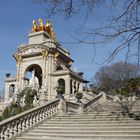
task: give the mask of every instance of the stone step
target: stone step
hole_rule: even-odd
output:
[[[127,125],[125,126],[117,127],[113,126],[115,127],[111,126],[113,127],[108,126],[96,127],[86,127],[88,126],[84,127],[80,127],[80,129],[78,125],[76,128],[76,125],[73,129],[73,127],[69,127],[65,126],[61,127],[62,132],[64,130],[70,130],[68,131],[76,130],[80,130],[78,129],[83,130],[90,130],[88,131],[93,130],[102,130],[102,131],[106,130],[104,131],[109,130],[107,131],[112,130],[121,130],[119,131],[125,130],[129,130],[127,131],[132,130],[137,130],[135,131],[140,130],[140,126],[131,126]],[[58,126],[53,126],[51,127],[47,126],[49,127],[40,126],[39,127],[35,127],[34,130],[42,131],[43,130],[54,130],[52,131],[56,130],[60,130],[60,127]]]
[[[106,116],[113,115],[122,114],[120,113],[93,113],[89,114],[90,113],[86,114],[78,114],[70,115],[72,114],[68,115],[70,114],[60,115],[54,116],[57,117],[73,117],[77,116],[78,117],[91,116]]]
[[[91,121],[88,120],[84,121],[56,121],[52,122],[54,121],[50,122],[48,122],[42,123],[48,125],[53,124],[57,124],[55,125],[62,124],[67,124],[65,125],[69,124],[67,125],[71,124],[69,125],[74,124],[90,124],[88,123],[93,124],[104,124],[108,123],[113,124],[119,124],[117,123],[122,124],[126,124],[124,123],[131,124],[135,124],[133,125],[137,124],[138,125],[139,124],[140,126],[140,122],[136,122],[132,120],[133,121],[125,121],[127,120],[122,121],[118,121],[114,120],[110,121],[106,120],[98,121],[100,120],[96,121],[96,120]]]
[[[83,127],[100,127],[109,126],[111,127],[116,126],[114,127],[128,126],[128,123],[95,123],[97,124],[93,123],[88,124],[86,123],[79,124],[75,123],[77,124],[63,123],[65,124],[59,123],[61,124],[57,124],[57,126],[62,127],[66,126],[69,127],[76,127],[74,126],[78,127],[76,126]],[[56,126],[56,124],[48,124],[46,123],[45,125],[45,123],[40,126],[43,126],[48,127],[52,126]],[[140,126],[140,123],[129,123],[129,126]]]
[[[102,117],[107,116],[122,116],[121,112],[120,114],[102,114],[104,115],[100,114],[90,114],[78,115],[80,116],[76,115],[64,115],[60,116],[59,114],[59,116],[55,116],[56,118],[63,117],[88,117],[92,116],[90,117],[95,116],[104,116]]]
[[[82,133],[84,134],[85,132],[86,134],[91,133],[103,133],[101,132],[106,133],[113,133],[117,134],[120,133],[124,133],[129,134],[127,133],[132,134],[130,133],[136,134],[140,134],[140,129],[133,129],[135,130],[131,129],[127,130],[128,129],[120,129],[122,130],[118,129],[113,130],[111,129],[106,129],[102,130],[104,129],[99,130],[101,129],[95,130],[97,129],[91,130],[87,130],[83,129],[85,130],[78,128],[80,129],[73,130],[73,128],[70,132],[68,129],[64,130],[65,129],[61,130],[63,129],[51,130],[45,129],[47,130],[43,129],[45,130],[37,130],[39,129],[35,130],[35,129],[30,131],[28,134],[33,133],[37,133],[35,134],[40,133],[48,133],[46,134],[53,133],[69,133],[67,134],[72,133],[77,133],[75,134]]]
[[[103,116],[101,117],[108,116],[122,116],[121,112],[120,114],[90,114],[78,115],[80,116],[76,115],[64,115],[60,116],[59,114],[59,116],[55,116],[55,118],[64,117],[87,117],[100,116],[98,117]],[[126,116],[128,115],[123,115]]]
[[[96,113],[98,112],[92,112],[77,114],[59,114],[56,116],[50,119],[45,121],[34,127],[17,138],[15,139],[18,140],[140,140],[140,121],[137,121],[132,118],[130,118],[126,115],[122,116],[120,111],[113,113],[112,111],[112,113],[108,111],[106,112],[102,112]],[[105,105],[111,108],[115,108],[108,105]]]
[[[51,137],[53,136],[43,136],[39,137],[41,136],[37,136],[33,137],[35,136],[29,136],[19,137],[15,140],[95,140],[93,139],[98,140],[139,140],[140,138],[140,136],[138,135],[133,136],[131,135],[123,136],[125,135],[111,135],[113,136],[107,135],[102,135],[96,136],[98,135],[86,136],[72,136],[74,135],[68,136],[57,136],[59,135],[55,136]]]
[[[114,117],[101,117],[103,118],[99,117],[92,117],[88,118],[78,118],[80,119],[76,118],[60,118],[56,119],[56,118],[50,121],[58,121],[56,120],[61,121],[79,121],[77,120],[81,121],[90,120],[88,121],[95,120],[95,121],[102,120],[100,121],[109,120],[107,121],[114,120],[126,121],[124,120],[129,121],[133,121],[140,122],[140,120],[134,120],[134,118],[128,118]]]
[[[35,137],[38,136],[36,137],[41,136],[39,137],[44,136],[55,136],[53,137],[59,136],[63,136],[61,137],[66,136],[66,137],[75,136],[82,136],[86,137],[91,136],[96,136],[94,135],[98,136],[102,135],[107,136],[105,135],[109,136],[107,135],[111,136],[114,135],[112,136],[116,135],[115,136],[119,135],[128,136],[128,135],[135,136],[140,136],[140,132],[114,132],[116,131],[108,132],[107,131],[101,132],[102,131],[98,132],[84,132],[86,133],[82,132],[64,132],[66,131],[58,133],[56,132],[46,132],[48,133],[44,132],[45,133],[41,132],[37,133],[31,132],[25,134],[24,136],[31,136]]]
[[[117,120],[122,121],[132,121],[136,122],[136,121],[132,118],[121,118],[116,117],[112,118],[78,118],[80,119],[76,118],[72,118],[74,119],[68,118],[66,118],[52,119],[48,121],[55,121],[53,122],[60,121],[64,121],[62,122],[71,121],[69,122],[78,121],[119,121]],[[139,121],[140,123],[140,120],[137,120],[138,123]]]
[[[66,119],[70,118],[71,120],[71,118],[73,119],[76,118],[74,119],[80,118],[78,119],[82,118],[81,119],[87,118],[91,119],[89,118],[104,118],[108,117],[113,118],[119,117],[120,118],[129,118],[129,116],[127,115],[93,115],[87,116],[89,115],[84,115],[82,116],[61,116],[63,117],[56,116],[53,118],[51,119],[60,119],[61,117],[61,119],[65,118]]]

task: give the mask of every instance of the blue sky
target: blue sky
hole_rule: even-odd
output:
[[[1,56],[0,63],[0,89],[3,89],[5,85],[4,86],[5,73],[10,72],[13,77],[16,73],[16,64],[14,59],[12,56],[16,51],[18,46],[21,44],[27,44],[28,42],[28,34],[31,30],[32,26],[32,20],[35,19],[42,18],[45,22],[47,19],[46,15],[45,6],[44,5],[36,4],[32,3],[32,0],[11,0],[13,1],[5,0],[1,0],[0,9],[0,58]],[[90,62],[92,62],[93,54],[94,51],[93,46],[88,45],[84,44],[73,44],[61,43],[62,47],[68,50],[71,54],[72,59],[74,59],[74,65],[79,71],[83,71],[84,73],[84,77],[88,80],[90,80],[94,75],[96,73],[100,66],[93,63]],[[72,42],[74,38],[70,37],[73,36],[76,29],[80,24],[83,20],[83,15],[81,14],[69,20],[65,20],[64,18],[60,16],[50,18],[52,23],[58,39],[61,42]],[[96,61],[100,62],[111,52],[106,52],[106,50],[101,47],[97,49]],[[97,16],[97,19],[91,19],[88,21],[88,25],[97,24],[97,20],[98,18],[102,22],[104,16],[99,15],[102,17]],[[118,59],[114,60],[113,62],[120,60],[122,56],[119,56]]]

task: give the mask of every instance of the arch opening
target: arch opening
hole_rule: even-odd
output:
[[[27,80],[28,82],[31,78],[33,73],[34,73],[34,76],[38,78],[39,85],[41,88],[42,84],[42,70],[40,66],[36,64],[33,64],[28,67],[27,68],[24,75],[25,75],[25,82]]]
[[[61,78],[58,80],[58,87],[63,87],[63,90],[65,94],[65,80]]]
[[[15,86],[16,85],[12,84],[9,86],[9,96],[10,98],[13,97],[15,90]]]

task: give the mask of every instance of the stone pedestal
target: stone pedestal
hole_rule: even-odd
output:
[[[60,99],[58,107],[58,113],[61,114],[66,113],[67,110],[66,101],[65,99]]]
[[[46,92],[42,92],[40,95],[40,100],[39,98],[40,102],[40,105],[44,105],[46,102]]]
[[[78,113],[83,113],[84,111],[84,107],[83,103],[79,103]]]

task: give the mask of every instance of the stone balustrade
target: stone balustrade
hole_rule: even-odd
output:
[[[30,128],[31,128],[44,120],[51,117],[57,113],[70,112],[81,113],[88,110],[92,107],[91,106],[95,105],[104,98],[104,95],[101,93],[92,100],[85,104],[79,103],[74,103],[61,99],[63,100],[59,100],[57,99],[53,101],[48,103],[34,108],[26,111],[3,121],[1,122],[0,123],[0,140],[8,140],[13,138],[19,135]]]
[[[67,100],[66,104],[67,108],[66,106],[67,109],[67,112],[73,112],[80,113],[88,111],[91,107],[91,106],[95,105],[100,101],[103,99],[104,101],[104,97],[105,95],[101,93],[98,95],[90,101],[88,102],[89,103],[83,104],[79,102],[80,103],[76,103],[68,102]]]
[[[107,95],[107,99],[111,101],[114,101],[114,98],[111,96]]]
[[[67,108],[67,112],[78,112],[79,106],[79,104],[70,102],[67,101],[66,104]]]
[[[54,115],[58,112],[58,107],[59,101],[57,98],[56,100],[41,106],[39,106],[35,108],[28,110],[15,116],[11,117],[10,118],[5,120],[0,123],[0,140],[8,140],[13,138],[19,135],[26,130],[27,130],[32,127],[36,125],[46,119]]]
[[[86,111],[90,109],[88,108],[92,108],[90,107],[94,105],[101,100],[104,95],[102,93],[98,95],[90,101],[88,103],[84,104],[84,111]]]

